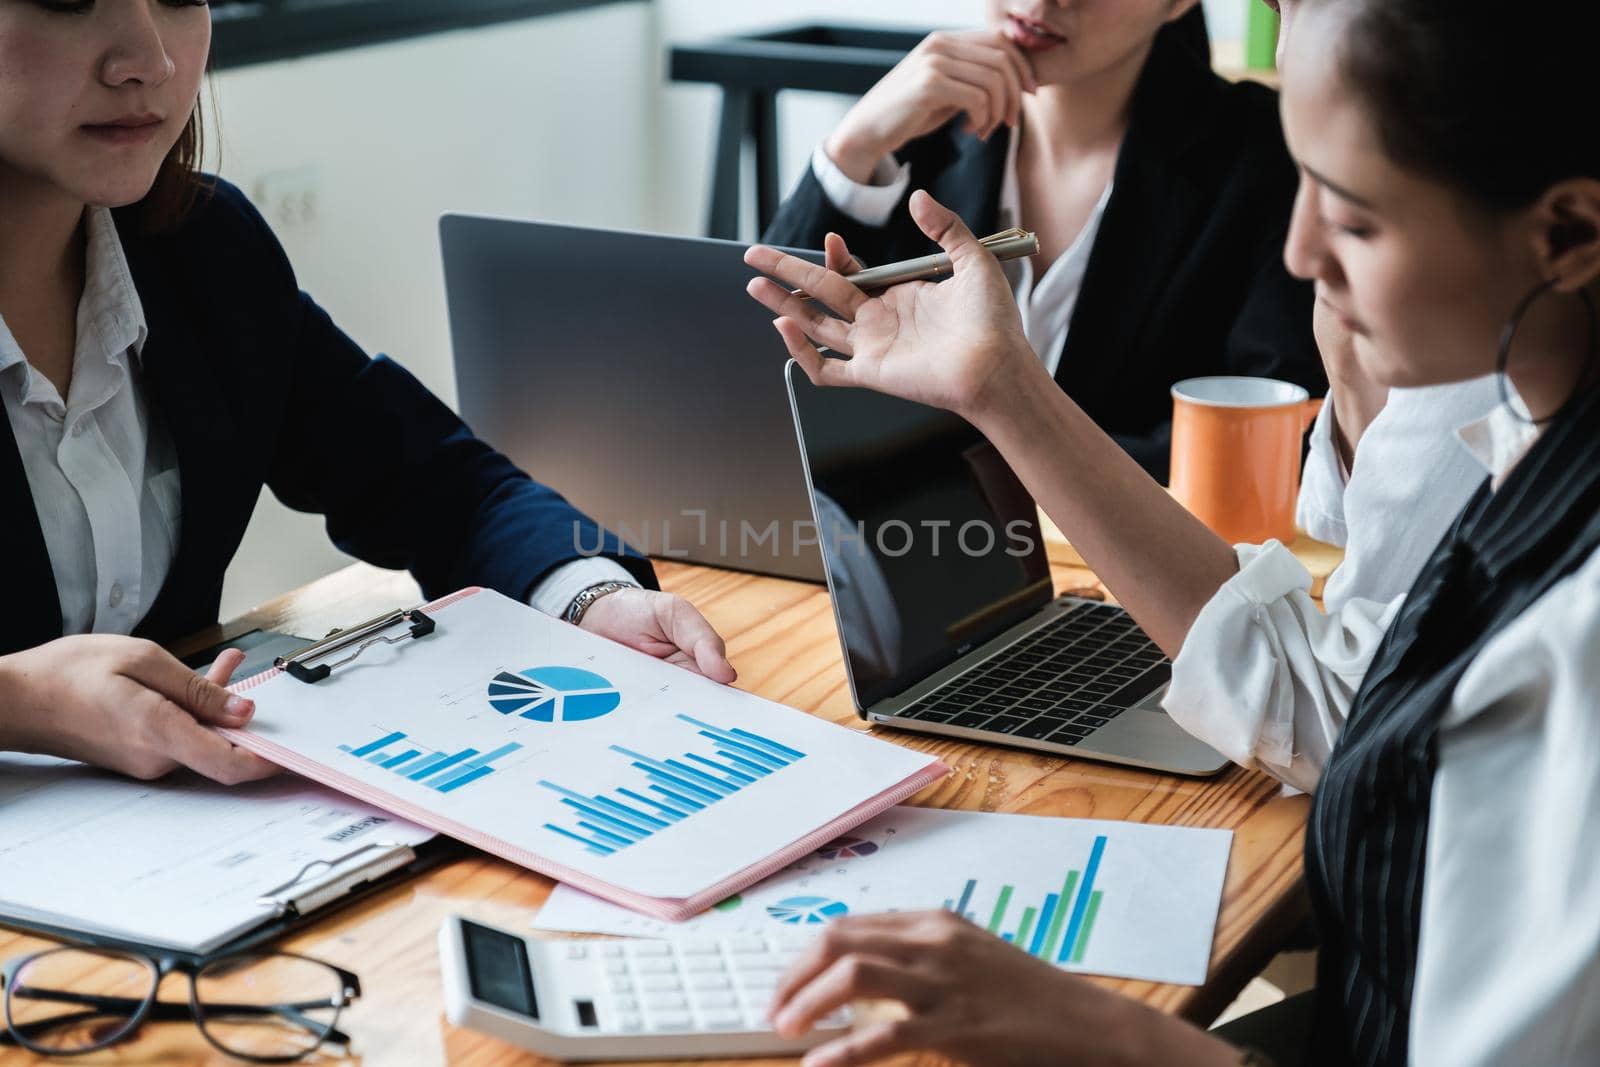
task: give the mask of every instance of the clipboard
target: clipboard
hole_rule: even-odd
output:
[[[398,846],[374,856],[354,870],[343,870],[324,879],[315,878],[283,898],[256,926],[200,952],[115,936],[76,927],[29,921],[0,913],[0,927],[66,944],[133,951],[192,964],[219,957],[243,953],[277,941],[430,870],[473,853],[469,848],[446,837],[437,837],[418,846]]]
[[[462,853],[460,845],[337,793],[286,775],[228,788],[186,771],[151,782],[139,781],[60,757],[0,753],[0,809],[6,812],[6,833],[0,840],[0,925],[74,943],[137,948],[154,954],[192,960],[263,943]]]
[[[221,731],[234,743],[320,783],[522,866],[641,912],[676,921],[705,910],[919,791],[949,771],[935,758],[728,687],[563,623],[492,591],[470,587],[436,601],[355,624],[276,661],[273,669],[229,687],[256,700],[256,713],[248,727]]]

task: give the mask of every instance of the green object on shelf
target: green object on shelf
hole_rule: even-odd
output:
[[[1260,0],[1245,0],[1247,6],[1246,17],[1245,64],[1248,69],[1270,70],[1276,67],[1276,51],[1280,25],[1280,15]]]

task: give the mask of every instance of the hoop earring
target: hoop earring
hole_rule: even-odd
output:
[[[1544,417],[1525,417],[1510,403],[1507,370],[1512,345],[1527,313],[1538,300],[1552,291],[1557,283],[1555,278],[1540,284],[1520,301],[1502,331],[1496,358],[1497,383],[1501,402],[1514,417],[1530,425],[1546,425],[1566,411],[1580,393],[1578,389],[1552,413]],[[1600,318],[1593,299],[1584,287],[1575,291],[1585,307],[1589,339],[1585,354],[1584,372],[1579,376],[1580,389],[1594,360],[1600,335]]]

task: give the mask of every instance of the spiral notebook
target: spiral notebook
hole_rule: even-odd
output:
[[[641,912],[674,921],[696,914],[921,790],[949,770],[939,760],[717,683],[564,623],[490,590],[468,589],[412,611],[398,612],[349,628],[232,687],[256,700],[257,712],[247,729],[224,731],[235,743],[318,782],[533,870]]]

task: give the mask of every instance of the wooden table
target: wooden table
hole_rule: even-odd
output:
[[[941,757],[954,772],[913,799],[915,804],[984,811],[1101,818],[1231,829],[1235,832],[1208,981],[1201,988],[1105,979],[1107,985],[1203,1024],[1216,1016],[1270,957],[1306,912],[1300,888],[1306,797],[1284,795],[1274,779],[1234,767],[1213,779],[1195,780],[883,729],[878,735]],[[452,1027],[443,1018],[435,944],[439,922],[454,910],[521,928],[553,887],[549,880],[497,859],[481,857],[459,860],[310,927],[283,946],[346,966],[362,977],[364,992],[341,1026],[356,1037],[354,1052],[363,1062],[382,1065],[535,1063],[534,1057],[502,1042]],[[656,564],[664,587],[694,602],[726,638],[741,687],[854,728],[865,729],[854,714],[828,597],[821,586],[664,562]],[[410,576],[356,564],[260,607],[237,621],[196,637],[194,650],[260,626],[311,635],[420,600]],[[233,1063],[212,1050],[193,1027],[165,1023],[147,1026],[140,1039],[77,1063]],[[1092,573],[1056,565],[1057,589],[1096,587]],[[44,944],[0,930],[0,961]],[[0,1053],[0,1067],[40,1061],[14,1050]],[[163,991],[168,999],[185,995],[176,978]]]

